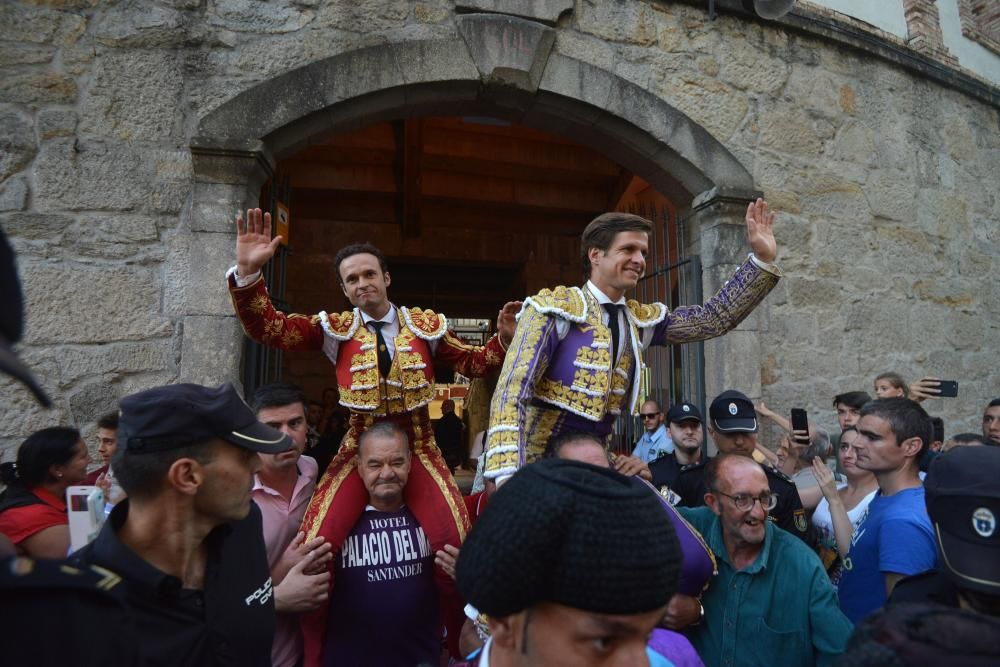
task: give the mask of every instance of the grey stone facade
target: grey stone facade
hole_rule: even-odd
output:
[[[788,277],[738,332],[706,345],[707,393],[734,385],[780,409],[803,404],[826,425],[834,423],[829,399],[840,391],[870,388],[874,375],[886,370],[959,379],[960,398],[928,402],[928,410],[945,418],[951,432],[976,430],[984,403],[1000,393],[1000,280],[1000,141],[997,88],[949,85],[963,76],[913,65],[810,32],[794,22],[766,23],[725,12],[711,23],[702,7],[667,1],[539,2],[358,0],[162,0],[11,2],[0,4],[0,223],[16,248],[28,303],[28,327],[21,353],[56,400],[55,410],[40,411],[23,388],[1,379],[0,447],[12,447],[35,428],[61,423],[85,428],[130,391],[173,381],[240,381],[240,335],[221,277],[233,260],[232,214],[255,201],[276,156],[288,155],[318,135],[407,114],[487,112],[585,142],[639,174],[687,211],[691,248],[702,256],[705,292],[715,288],[747,251],[741,226],[745,201],[761,191],[778,211],[779,261]]]

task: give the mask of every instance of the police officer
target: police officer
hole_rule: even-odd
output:
[[[1000,476],[1000,448],[981,446],[956,448],[937,458],[932,464],[924,482],[925,498],[928,514],[934,526],[939,555],[939,569],[903,579],[898,583],[889,599],[889,604],[904,602],[929,602],[957,608],[965,607],[987,615],[1000,617],[1000,486],[996,481]]]
[[[661,489],[665,486],[671,489],[675,486],[682,469],[687,466],[699,463],[702,459],[703,424],[702,415],[697,406],[684,400],[671,406],[667,413],[667,426],[669,435],[674,445],[674,450],[649,464],[653,485]]]
[[[747,396],[735,390],[723,391],[709,406],[709,433],[719,452],[752,457],[757,443],[758,420],[753,404]],[[770,511],[769,518],[782,528],[803,539],[806,543],[815,548],[815,537],[795,486],[787,476],[765,465],[764,469],[772,492],[778,495],[777,505]],[[705,461],[682,468],[673,491],[680,505],[691,507],[704,506],[704,496],[708,492],[704,471]]]

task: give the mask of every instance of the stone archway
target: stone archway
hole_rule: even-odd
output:
[[[633,171],[686,209],[682,215],[689,229],[689,252],[701,255],[705,292],[715,291],[745,252],[742,210],[755,193],[751,175],[721,143],[682,113],[635,84],[597,66],[559,52],[555,45],[557,29],[534,21],[498,14],[457,14],[455,38],[407,41],[359,49],[318,61],[266,81],[238,95],[202,119],[192,144],[195,181],[190,252],[172,259],[171,271],[191,271],[188,284],[205,286],[200,300],[186,299],[180,378],[192,381],[239,380],[240,335],[225,294],[218,286],[232,255],[232,212],[255,203],[261,186],[272,171],[277,158],[294,152],[317,137],[383,120],[420,115],[473,113],[494,115],[586,143]],[[725,385],[760,392],[755,316],[737,331],[705,346],[706,392],[710,394]],[[747,363],[723,365],[723,359],[746,359]]]

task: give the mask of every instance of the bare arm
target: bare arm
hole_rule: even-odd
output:
[[[26,538],[19,543],[20,548],[30,557],[37,558],[64,559],[67,555],[70,547],[70,535],[68,525],[62,524],[48,527]]]
[[[850,548],[853,535],[853,527],[838,491],[833,475],[827,466],[819,457],[815,457],[812,464],[814,473],[821,492],[828,501],[839,555],[843,558],[847,557]]]

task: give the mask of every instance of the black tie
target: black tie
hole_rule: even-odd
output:
[[[374,328],[376,336],[377,353],[377,357],[380,375],[384,378],[387,377],[391,363],[391,358],[384,338],[382,332],[382,327],[387,323],[380,321],[372,321],[367,324]]]
[[[620,345],[620,340],[619,319],[618,315],[622,306],[618,304],[608,303],[601,304],[609,315],[609,319],[608,326],[611,332],[612,344],[612,350],[611,363],[612,369],[617,364],[618,352]]]

